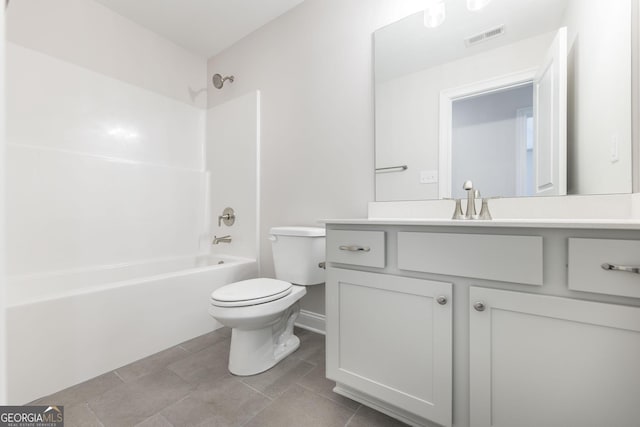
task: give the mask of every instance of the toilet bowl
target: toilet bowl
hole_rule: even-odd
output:
[[[209,314],[225,326],[232,328],[231,342],[228,368],[232,374],[243,376],[254,375],[269,369],[300,347],[300,339],[293,334],[294,324],[300,311],[298,302],[306,293],[306,286],[317,284],[324,282],[324,270],[319,269],[319,264],[324,258],[324,229],[315,227],[275,227],[270,230],[277,279],[261,278],[240,281],[221,287],[213,292],[210,299]]]
[[[225,286],[212,294],[209,314],[224,325],[232,328],[232,334],[229,361],[229,371],[236,375],[244,376],[253,375],[269,369],[298,348],[300,343],[299,338],[293,334],[293,326],[299,312],[298,300],[307,293],[303,286],[297,286],[280,280],[261,278],[248,280]],[[218,291],[225,291],[229,287],[233,288],[247,286],[255,287],[254,291],[259,292],[261,285],[273,284],[267,282],[281,282],[283,287],[287,286],[287,293],[272,300],[268,296],[256,297],[255,300],[248,299],[232,302],[230,306],[228,301],[221,301],[215,298],[220,296]]]

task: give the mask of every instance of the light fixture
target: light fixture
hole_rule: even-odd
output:
[[[491,0],[467,0],[467,9],[470,11],[478,11],[480,10],[489,4]]]
[[[431,0],[424,11],[424,26],[428,28],[436,28],[444,22],[446,13],[445,8],[444,0]]]

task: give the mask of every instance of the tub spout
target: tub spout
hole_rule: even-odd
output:
[[[225,235],[227,236],[223,236],[219,237],[215,236],[214,237],[212,244],[216,245],[223,242],[225,243],[229,243],[233,240],[232,239],[230,235]]]

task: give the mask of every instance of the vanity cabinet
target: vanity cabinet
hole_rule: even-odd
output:
[[[640,425],[640,307],[635,307],[476,287],[470,287],[470,418],[472,427],[585,427],[590,426],[631,427]]]
[[[619,266],[640,266],[640,227],[625,229],[534,228],[530,224],[519,227],[399,224],[394,222],[374,224],[364,220],[360,223],[327,223],[327,280],[326,284],[327,378],[336,381],[335,391],[415,426],[492,427],[640,427],[640,297],[640,275],[629,271],[602,269],[602,263]]]
[[[336,268],[327,268],[327,376],[340,384],[335,391],[379,409],[390,403],[407,422],[416,422],[415,415],[446,426],[451,425],[452,401],[452,308],[451,283]]]

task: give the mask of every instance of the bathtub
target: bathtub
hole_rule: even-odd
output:
[[[252,259],[209,255],[167,259],[158,261],[52,273],[9,277],[7,285],[7,329],[8,399],[11,404],[23,404],[112,370],[192,338],[211,331],[222,326],[207,314],[210,293],[219,287],[232,282],[257,277],[257,262]]]

